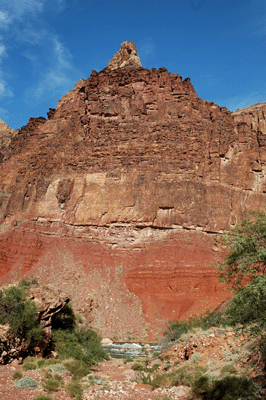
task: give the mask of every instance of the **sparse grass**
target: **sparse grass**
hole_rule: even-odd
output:
[[[144,365],[138,362],[136,362],[136,364],[135,362],[131,368],[132,370],[137,371],[143,371],[145,369]]]
[[[71,381],[67,386],[67,390],[69,391],[71,399],[72,398],[76,398],[74,399],[82,400],[82,386],[80,382],[78,381]]]
[[[48,393],[52,393],[58,391],[58,390],[63,384],[63,380],[62,376],[57,374],[55,375],[54,376],[49,373],[46,372],[45,376],[42,380],[42,385],[43,387]]]
[[[53,399],[49,396],[41,395],[38,396],[33,398],[32,400],[51,400]]]
[[[20,379],[24,376],[19,372],[15,372],[12,376],[12,378],[13,380]]]

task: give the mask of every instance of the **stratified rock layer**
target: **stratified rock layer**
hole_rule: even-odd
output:
[[[194,312],[215,307],[230,295],[218,285],[214,271],[205,267],[223,255],[213,244],[212,235],[237,224],[246,213],[253,209],[265,210],[265,147],[262,132],[254,129],[241,117],[233,116],[227,109],[199,99],[189,79],[182,80],[181,76],[168,73],[165,68],[149,71],[131,63],[123,69],[106,69],[98,73],[94,71],[90,77],[77,83],[74,90],[62,98],[55,110],[50,109],[47,118],[30,119],[6,149],[0,167],[1,179],[0,216],[3,222],[0,252],[0,267],[3,281],[7,281],[14,271],[43,276],[44,283],[54,279],[62,286],[66,283],[75,307],[85,313],[102,334],[109,337],[151,339],[166,321],[175,317],[183,318]]]

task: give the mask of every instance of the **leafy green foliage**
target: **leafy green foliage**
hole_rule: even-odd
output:
[[[227,312],[228,318],[232,325],[240,324],[246,326],[252,324],[251,328],[255,333],[259,333],[261,330],[266,328],[266,276],[262,275],[263,276],[256,276],[253,281],[234,295],[232,300],[228,307]]]
[[[245,276],[249,279],[253,279],[258,274],[266,274],[266,215],[261,212],[252,212],[247,218],[242,220],[241,224],[234,229],[225,234],[221,240],[226,245],[227,245],[230,251],[226,257],[224,263],[219,263],[216,265],[221,280],[229,283],[232,285],[232,289],[239,290],[244,285],[243,279]]]
[[[0,292],[0,324],[9,324],[12,333],[26,339],[30,342],[35,342],[40,340],[42,336],[42,328],[39,324],[37,316],[37,309],[35,303],[29,299],[28,292],[23,287],[15,286],[10,286],[2,289]]]
[[[19,379],[14,386],[16,388],[22,388],[20,389],[27,388],[34,388],[38,387],[37,382],[32,378],[28,377],[24,377],[24,378]]]
[[[53,331],[53,338],[55,350],[58,352],[61,358],[73,358],[77,360],[83,361],[89,365],[93,365],[105,358],[106,360],[108,357],[101,345],[100,338],[97,333],[93,330],[91,328],[87,329],[76,327],[73,331],[60,329]]]
[[[200,328],[204,330],[208,329],[211,327],[220,327],[226,325],[227,321],[223,313],[215,310],[211,312],[208,310],[207,312],[198,316],[193,316],[186,320],[182,321],[178,320],[169,322],[165,335],[167,336],[168,340],[173,341],[177,340],[184,334],[196,328]]]

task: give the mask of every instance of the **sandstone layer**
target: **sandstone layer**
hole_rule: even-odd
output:
[[[199,98],[188,78],[183,80],[180,75],[168,73],[165,68],[147,70],[132,62],[122,68],[107,68],[100,72],[93,71],[90,77],[77,83],[75,89],[61,99],[56,109],[49,109],[48,120],[44,118],[30,119],[4,150],[1,162],[0,217],[2,221],[0,249],[0,267],[2,282],[10,280],[16,271],[41,276],[44,283],[56,279],[63,288],[66,284],[75,307],[85,313],[104,336],[127,338],[152,339],[168,319],[185,317],[196,311],[217,306],[231,295],[219,286],[214,271],[205,267],[224,255],[213,243],[213,235],[236,225],[247,212],[254,209],[265,211],[266,182],[265,178],[266,152],[262,121],[256,127],[249,113],[239,111],[233,115],[225,108]],[[261,105],[258,112],[262,115],[265,105]]]

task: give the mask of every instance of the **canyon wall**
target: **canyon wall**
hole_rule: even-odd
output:
[[[88,79],[77,82],[74,89],[60,100],[56,109],[50,109],[47,120],[43,118],[32,119],[4,146],[0,141],[0,218],[2,222],[0,241],[0,274],[2,283],[16,279],[25,274],[39,277],[43,283],[56,281],[72,297],[75,308],[85,315],[103,335],[123,339],[153,340],[168,320],[185,317],[208,308],[212,309],[230,297],[230,293],[218,284],[214,270],[206,267],[212,262],[222,259],[225,251],[214,244],[214,236],[238,223],[252,209],[265,211],[266,182],[265,175],[265,104],[259,105],[250,111],[238,111],[232,114],[225,108],[199,98],[189,80],[168,72],[165,68],[146,70],[137,62],[133,51],[133,59],[125,64],[122,58],[123,68],[107,68],[100,72],[93,71]]]

